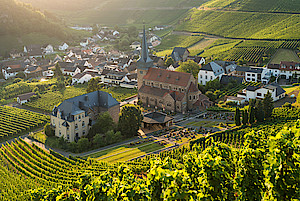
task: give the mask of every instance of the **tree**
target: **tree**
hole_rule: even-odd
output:
[[[198,64],[192,60],[189,60],[185,62],[181,62],[179,67],[175,69],[177,70],[176,71],[180,72],[191,73],[195,78],[199,76],[198,75],[200,68]]]
[[[207,90],[212,90],[210,89],[216,90],[221,89],[221,84],[219,79],[215,79],[215,80],[210,81],[206,83],[205,88]]]
[[[174,61],[172,57],[168,57],[165,61],[165,66],[169,67],[169,66],[174,64]]]
[[[264,110],[262,101],[257,101],[256,104],[255,112],[255,116],[258,122],[263,122],[264,120],[265,115],[264,114]]]
[[[90,145],[89,140],[86,138],[81,138],[80,140],[79,138],[77,145],[79,153],[80,152],[87,150]]]
[[[92,93],[90,92],[98,91],[100,89],[99,84],[99,78],[92,78],[88,83],[87,90],[86,88],[87,93]]]
[[[250,106],[249,109],[249,123],[252,124],[255,122],[255,114],[254,107]]]
[[[49,136],[54,136],[55,132],[54,134],[54,131],[51,126],[50,123],[47,123],[44,127],[44,132],[46,136],[51,137]]]
[[[269,118],[273,115],[272,114],[274,108],[273,99],[271,95],[271,93],[269,93],[269,90],[268,92],[263,100],[263,108],[265,116],[265,118]]]
[[[54,77],[62,77],[63,75],[59,64],[57,63],[55,66],[54,73]]]
[[[243,125],[247,125],[248,123],[248,113],[246,109],[243,111],[243,114],[242,119]]]
[[[110,112],[104,112],[99,115],[96,122],[91,128],[89,131],[88,136],[90,139],[97,134],[104,134],[109,131],[115,129],[115,123],[109,113]]]
[[[134,105],[125,105],[124,107],[123,105],[119,118],[118,129],[121,133],[123,136],[130,137],[137,135],[137,133],[141,125],[141,124],[143,117],[142,113],[139,107]]]
[[[240,111],[238,107],[237,107],[235,111],[235,116],[234,117],[236,126],[240,126],[241,125],[240,118]]]

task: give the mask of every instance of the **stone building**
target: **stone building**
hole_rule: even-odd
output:
[[[140,58],[137,63],[138,65],[137,69],[138,77],[138,96],[140,101],[146,106],[164,110],[168,111],[184,113],[191,111],[201,110],[206,108],[212,105],[212,102],[204,95],[200,92],[197,86],[197,82],[192,74],[166,70],[154,67],[152,59],[149,56],[147,44],[146,39],[145,31],[144,29],[142,44],[142,48]]]
[[[109,94],[109,93],[101,91],[96,91],[90,93],[69,99],[64,101],[57,107],[55,106],[50,116],[51,124],[55,131],[55,135],[58,137],[64,137],[67,141],[71,142],[76,141],[81,137],[87,135],[91,126],[93,125],[100,113],[106,112],[108,111],[114,121],[117,122],[119,117],[120,107],[120,103]]]

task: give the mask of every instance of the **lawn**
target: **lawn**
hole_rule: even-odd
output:
[[[286,91],[286,94],[288,94],[296,90],[299,90],[300,87],[298,86],[285,86],[281,87]]]
[[[289,61],[300,62],[300,59],[295,52],[295,51],[287,49],[279,49],[273,57],[270,62],[272,64],[280,64],[281,61]]]
[[[114,156],[113,156],[103,159],[103,161],[110,162],[123,162],[146,154],[155,151],[171,146],[170,144],[165,146],[154,143],[152,144],[150,144],[132,149],[123,153],[118,154]]]

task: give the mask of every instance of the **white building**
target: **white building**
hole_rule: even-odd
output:
[[[242,93],[238,93],[237,97],[243,98],[247,101],[249,101],[251,99],[264,99],[264,98],[268,92],[272,94],[271,95],[274,101],[277,101],[285,97],[285,92],[286,92],[279,84],[275,83],[271,83],[271,84],[263,86],[264,87],[250,86],[249,86],[245,89],[244,89]]]
[[[54,54],[54,49],[52,45],[48,44],[47,46],[43,47],[43,53],[46,54]]]
[[[60,51],[64,51],[68,49],[69,47],[70,46],[66,43],[63,43],[63,44],[59,46],[59,49]]]
[[[218,79],[220,80],[223,74],[225,74],[225,72],[223,68],[221,66],[214,62],[211,62],[201,68],[198,74],[198,83],[202,85],[206,85],[206,83],[213,80]]]
[[[23,104],[24,104],[30,101],[30,98],[35,95],[37,95],[35,93],[31,92],[30,93],[22,94],[18,96],[17,97],[17,102],[22,105]]]

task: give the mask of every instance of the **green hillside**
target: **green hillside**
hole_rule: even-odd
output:
[[[192,7],[198,7],[203,3],[208,1],[206,0],[155,0],[151,1],[143,0],[101,0],[103,1],[93,0],[88,1],[86,0],[79,1],[79,0],[72,1],[68,0],[61,1],[57,0],[21,0],[28,3],[30,3],[37,8],[49,10],[54,13],[63,18],[66,22],[76,24],[90,24],[94,23],[111,25],[120,24],[118,25],[127,24],[141,24],[144,22],[152,25],[169,24],[175,22]]]
[[[203,7],[208,8],[222,9],[231,10],[252,11],[267,12],[283,12],[294,13],[298,13],[300,12],[299,7],[300,9],[300,1],[292,0],[211,0],[203,5]]]
[[[239,12],[215,11],[209,11],[194,9],[192,9],[188,14],[185,19],[181,20],[176,29],[183,31],[198,32],[203,32],[217,35],[227,37],[239,38],[270,39],[299,39],[300,29],[298,28],[300,20],[300,15],[265,13]]]
[[[23,45],[34,44],[40,44],[42,45],[47,43],[56,44],[68,39],[76,39],[82,33],[75,32],[65,27],[62,22],[56,17],[52,14],[48,12],[42,12],[32,7],[31,5],[18,2],[11,0],[0,0],[0,55],[7,54],[10,50],[15,49],[21,50]]]

